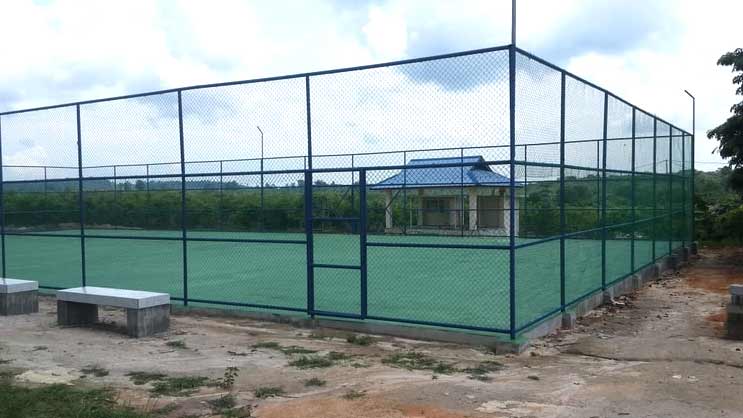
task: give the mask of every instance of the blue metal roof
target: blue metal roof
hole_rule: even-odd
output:
[[[482,156],[473,156],[471,157],[455,157],[420,159],[413,159],[408,162],[407,167],[426,166],[422,168],[407,168],[396,174],[374,185],[371,189],[392,189],[438,187],[479,186],[510,186],[510,179],[492,171]],[[467,164],[463,166],[445,166],[455,164]],[[434,167],[439,164],[445,167]]]

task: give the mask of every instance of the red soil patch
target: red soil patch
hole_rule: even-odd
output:
[[[730,284],[743,284],[743,248],[725,248],[710,253],[711,255],[706,257],[702,257],[685,272],[688,279],[687,283],[691,287],[721,294],[728,294]]]
[[[377,397],[368,397],[366,398],[352,401],[334,398],[318,399],[306,399],[270,405],[263,405],[256,412],[258,417],[263,418],[368,418],[462,418],[480,416],[476,414],[470,414],[466,415],[441,408],[425,405],[400,405],[396,402]]]
[[[725,331],[726,327],[727,315],[727,311],[723,310],[717,313],[709,315],[705,317],[705,320],[711,323],[714,329],[719,332]]]

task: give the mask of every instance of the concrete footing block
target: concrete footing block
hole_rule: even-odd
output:
[[[4,316],[11,315],[17,315],[37,313],[39,308],[38,301],[38,290],[29,290],[29,291],[10,293],[0,293],[0,315]]]
[[[698,243],[696,242],[691,242],[689,247],[691,255],[697,255],[698,253]]]
[[[632,289],[635,291],[642,289],[644,282],[641,276],[641,275],[636,274],[631,277]]]
[[[128,335],[137,338],[149,336],[165,332],[169,329],[170,321],[170,305],[160,305],[147,308],[139,309],[127,309],[127,331]]]
[[[566,312],[563,312],[562,315],[562,326],[561,324],[563,330],[567,330],[574,329],[576,325],[577,321],[577,317],[576,312],[570,311]]]
[[[98,320],[98,306],[93,304],[89,304],[57,300],[57,311],[58,325],[63,326],[69,326],[90,325],[96,323]]]

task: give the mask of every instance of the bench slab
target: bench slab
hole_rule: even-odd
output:
[[[57,300],[60,301],[117,307],[131,309],[141,309],[170,304],[170,295],[165,293],[160,293],[140,291],[87,286],[83,287],[61,290],[57,292]]]
[[[14,293],[18,293],[38,290],[38,282],[34,281],[24,280],[5,278],[0,278],[0,293],[5,294]]]

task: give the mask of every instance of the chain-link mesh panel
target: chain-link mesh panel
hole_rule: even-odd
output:
[[[3,217],[5,236],[4,261],[6,277],[36,280],[43,287],[68,287],[81,285],[81,271],[79,195],[77,141],[77,120],[75,107],[59,108],[1,116],[0,135],[3,142]],[[22,236],[35,233],[40,236]]]
[[[489,147],[508,144],[508,51],[496,51],[485,53],[357,71],[351,71],[311,77],[310,88],[313,154],[317,156],[334,154],[413,150],[427,150],[457,147]],[[317,167],[349,167],[350,158],[339,158],[328,161],[317,157]],[[507,158],[509,150],[483,148],[481,154],[489,161]],[[377,166],[388,164],[386,155],[369,158],[356,166]]]
[[[547,242],[516,249],[516,269],[515,273],[516,281],[515,293],[516,309],[516,326],[520,327],[560,308],[560,290],[561,286],[560,271],[560,240],[552,240]]]
[[[427,248],[375,247],[369,246],[368,251],[368,315],[381,317],[503,329],[509,327],[508,251],[501,250]]]

